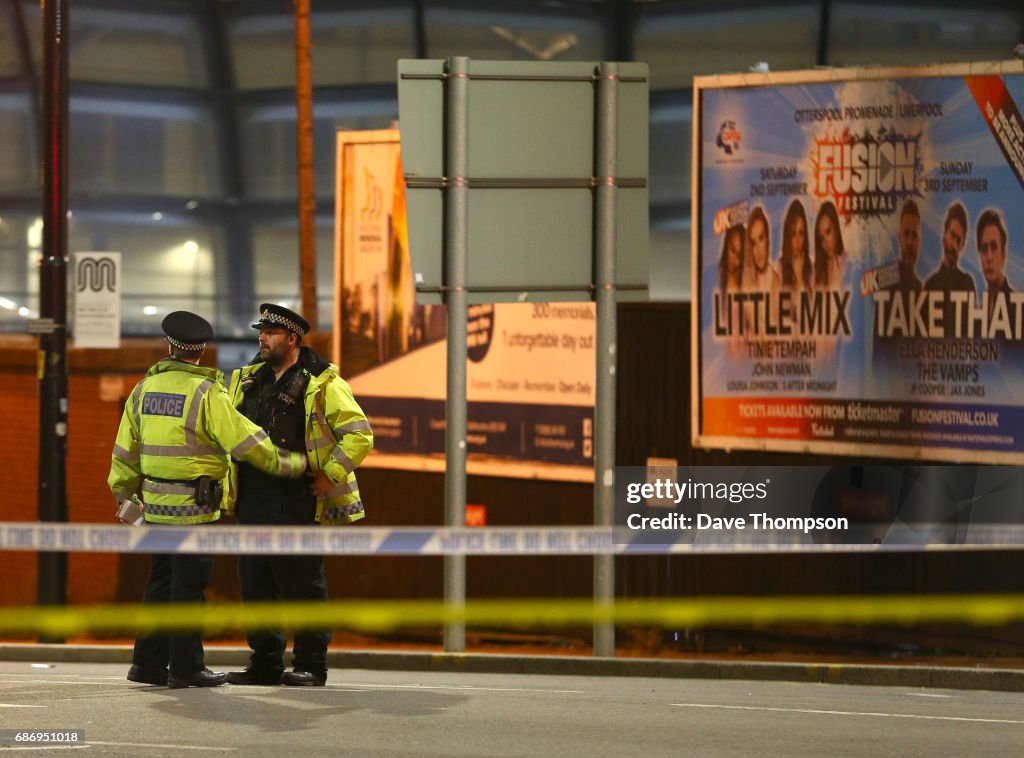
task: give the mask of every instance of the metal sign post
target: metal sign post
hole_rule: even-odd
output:
[[[461,527],[465,525],[466,497],[467,375],[467,293],[468,255],[467,236],[468,190],[466,179],[468,172],[468,58],[456,57],[451,60],[447,73],[446,152],[446,173],[450,181],[446,197],[445,221],[448,285],[445,300],[447,307],[447,366],[445,510],[447,527]],[[454,608],[463,608],[465,603],[465,555],[445,555],[445,603]],[[448,652],[462,652],[465,648],[465,624],[446,624],[444,632],[444,649]]]
[[[418,302],[448,304],[448,389],[446,417],[446,525],[465,525],[467,305],[475,303],[592,300],[596,302],[595,488],[594,525],[611,527],[614,509],[616,301],[646,298],[648,281],[648,72],[645,63],[623,63],[474,61],[457,59],[399,61],[399,104],[411,256]],[[445,600],[456,607],[465,604],[465,565],[462,556],[446,557]],[[614,602],[614,556],[604,555],[594,559],[594,597],[598,603]],[[609,623],[594,626],[595,655],[614,655],[614,629]],[[454,653],[464,649],[464,627],[452,624],[445,627],[445,649]]]
[[[613,481],[615,458],[616,364],[617,321],[615,290],[615,247],[616,241],[615,186],[618,67],[615,63],[601,63],[599,70],[595,132],[595,199],[594,203],[595,253],[594,275],[596,308],[595,457],[594,526],[612,527],[614,514]],[[611,604],[614,600],[614,555],[595,555],[594,560],[594,604]],[[614,656],[615,645],[614,628],[611,623],[595,623],[593,645],[596,656]]]

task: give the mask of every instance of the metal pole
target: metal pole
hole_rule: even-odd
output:
[[[294,0],[295,12],[296,90],[297,118],[297,148],[299,209],[300,276],[302,312],[309,323],[312,331],[318,331],[318,308],[316,286],[315,192],[314,181],[312,94],[310,48],[310,0]]]
[[[66,479],[67,426],[67,297],[66,292],[67,216],[68,30],[67,0],[43,0],[44,41],[43,144],[43,255],[40,267],[39,410],[38,516],[40,521],[67,522]],[[37,599],[40,605],[63,605],[66,599],[67,553],[44,553],[38,555]]]
[[[615,456],[616,371],[616,351],[615,242],[616,234],[615,201],[617,98],[617,63],[600,63],[597,86],[595,175],[597,179],[595,199],[596,363],[595,432],[595,483],[594,526],[609,527],[613,525],[613,480]],[[594,560],[594,602],[601,605],[614,603],[614,555],[595,555]],[[615,632],[612,623],[595,623],[593,630],[594,656],[615,656]]]
[[[445,266],[447,274],[447,389],[446,412],[446,526],[460,527],[465,526],[466,485],[467,385],[467,294],[465,289],[468,269],[468,188],[466,182],[468,167],[468,80],[469,58],[455,57],[448,60],[446,81],[446,173],[448,181],[445,214]],[[452,609],[462,609],[465,604],[465,555],[445,556],[445,602]],[[465,626],[460,623],[445,624],[444,646],[445,652],[463,652],[465,648]]]

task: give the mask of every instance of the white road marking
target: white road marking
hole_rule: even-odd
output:
[[[813,714],[811,715],[833,715],[877,717],[966,722],[1011,724],[1024,724],[1024,720],[1018,720],[923,715],[874,712],[860,712],[811,709],[725,705],[700,704],[690,703],[673,703],[671,705],[677,707],[755,711]]]
[[[162,748],[168,749],[191,750],[220,751],[220,752],[237,751],[238,748],[230,747],[192,746],[186,745],[155,743],[137,743],[105,741],[94,741],[90,740],[85,744],[90,745],[99,745],[125,747]]]
[[[952,698],[952,695],[944,694],[922,693],[908,693],[910,696],[919,697],[933,698],[946,699]]]
[[[89,744],[77,744],[73,745],[44,745],[22,746],[0,746],[0,752],[9,751],[34,750],[32,751],[59,749],[79,749],[89,747]]]
[[[94,741],[90,740],[85,744],[90,745],[99,745],[125,747],[162,748],[168,749],[193,750],[219,751],[221,752],[236,751],[237,748],[231,747],[191,746],[187,745],[156,743],[137,743],[105,741]]]
[[[70,677],[74,680],[79,682],[90,681],[128,681],[125,675],[111,676],[89,675],[82,675],[67,673],[63,673],[62,676]],[[32,676],[36,677],[33,681],[42,681],[51,682],[60,680],[49,678],[40,679],[38,674],[18,674],[8,676],[28,677]],[[24,679],[8,680],[14,682],[26,681]],[[0,674],[0,681],[4,681],[4,675]]]
[[[529,688],[511,688],[489,687],[466,685],[436,685],[414,684],[407,685],[391,684],[366,684],[346,682],[342,685],[349,687],[355,687],[365,689],[385,689],[462,690],[501,692],[520,692],[566,694],[582,694],[582,690],[560,690]]]
[[[269,694],[274,693],[279,694],[291,692],[322,692],[326,690],[333,692],[340,692],[363,693],[367,691],[366,689],[359,689],[351,688],[339,685],[325,685],[324,687],[298,686],[254,685],[240,685],[230,684],[225,686],[225,690],[240,691],[250,692],[254,690],[263,692]]]
[[[0,708],[44,708],[48,706],[42,705],[32,705],[14,704],[10,704],[0,703]]]
[[[423,690],[466,690],[488,692],[518,692],[568,694],[581,694],[582,690],[557,690],[526,688],[506,688],[465,685],[436,685],[414,684],[407,685],[391,684],[368,684],[345,682],[328,684],[323,687],[303,686],[290,686],[272,687],[257,685],[228,685],[229,689],[235,689],[271,691],[278,693],[287,692],[307,692],[311,693],[322,692],[326,689],[335,692],[365,692],[375,690],[400,689]]]
[[[130,685],[139,686],[140,683],[136,683],[125,680],[123,682],[116,682],[82,681],[80,680],[74,681],[50,679],[42,680],[44,679],[30,680],[19,680],[15,682],[8,682],[8,684],[46,684],[69,685],[88,685],[95,686],[99,684],[114,684],[118,686],[126,686]]]

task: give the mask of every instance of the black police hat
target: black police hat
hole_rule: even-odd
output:
[[[214,333],[212,326],[203,318],[193,313],[186,311],[176,311],[167,315],[163,320],[161,325],[169,343],[179,349],[192,352],[202,351],[208,341],[213,339]]]
[[[262,303],[260,307],[260,320],[250,325],[255,329],[268,328],[283,328],[296,334],[300,337],[304,336],[309,332],[310,324],[303,317],[291,310],[279,305],[271,303]]]

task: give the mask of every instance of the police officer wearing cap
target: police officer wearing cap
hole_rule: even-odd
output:
[[[237,468],[238,477],[236,514],[239,524],[286,525],[345,524],[363,518],[364,510],[354,472],[372,448],[373,438],[369,423],[337,369],[301,343],[310,325],[301,315],[276,304],[261,304],[259,320],[251,326],[259,331],[259,355],[232,374],[229,392],[232,401],[247,417],[261,426],[275,443],[286,449],[306,452],[309,463],[306,483],[273,479],[243,462]],[[282,630],[266,629],[249,632],[250,664],[245,670],[228,674],[229,684],[324,686],[327,676],[327,649],[331,636],[330,630],[297,631],[294,638],[292,672],[283,670],[287,638]],[[239,557],[239,575],[244,602],[288,600],[301,601],[327,601],[323,555],[251,555]]]
[[[170,313],[161,323],[168,343],[168,356],[150,368],[126,401],[113,451],[108,483],[117,502],[140,500],[147,524],[202,525],[220,519],[223,484],[229,472],[230,455],[273,476],[300,478],[306,468],[304,455],[275,447],[264,431],[236,411],[229,400],[221,371],[197,365],[214,330],[204,318],[184,310]],[[174,688],[216,686],[225,683],[226,675],[205,668],[202,635],[197,631],[184,634],[155,634],[138,636],[128,677],[131,681]],[[143,603],[202,603],[214,561],[203,554],[154,554]]]

